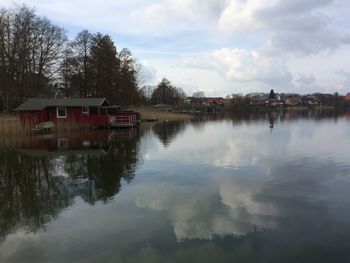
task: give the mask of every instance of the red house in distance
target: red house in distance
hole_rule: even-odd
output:
[[[32,127],[42,122],[52,121],[56,126],[65,125],[76,124],[80,126],[93,127],[132,127],[137,125],[137,113],[132,111],[122,111],[119,106],[110,106],[108,100],[105,98],[83,98],[61,99],[41,99],[33,98],[26,101],[14,110],[19,112],[21,122],[25,125]]]

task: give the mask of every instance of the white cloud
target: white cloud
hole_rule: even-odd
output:
[[[300,24],[305,22],[305,19],[310,19],[312,15],[311,12],[317,8],[331,3],[333,0],[314,0],[310,1],[280,0],[257,0],[237,1],[231,0],[227,6],[223,11],[218,22],[218,26],[221,31],[228,33],[232,33],[238,31],[242,31],[262,29],[274,29],[287,30],[291,27],[294,28]],[[303,21],[298,20],[304,17]]]
[[[183,30],[193,30],[194,28],[204,28],[211,24],[215,23],[217,17],[220,13],[225,2],[225,0],[209,0],[205,1],[195,0],[184,0],[180,1],[176,0],[167,0],[163,1],[158,1],[147,6],[133,10],[130,14],[132,19],[149,30],[153,30],[153,33],[157,34],[158,33],[163,34],[174,33],[174,31]]]
[[[314,54],[318,53],[323,50],[333,51],[339,47],[344,44],[350,44],[350,34],[345,34],[338,31],[330,27],[323,27],[319,29],[312,32],[302,30],[298,31],[279,32],[275,34],[268,40],[266,44],[262,50],[267,54],[278,55],[282,55],[286,52],[293,53],[297,55],[307,55]]]
[[[287,67],[284,60],[282,59],[265,56],[256,51],[250,51],[242,49],[236,49],[222,48],[224,49],[217,50],[209,54],[204,54],[199,56],[195,56],[184,61],[184,65],[202,69],[210,69],[215,70],[232,83],[249,84],[253,86],[257,89],[263,89],[277,87],[279,88],[290,89],[292,85],[292,76]]]
[[[131,22],[130,14],[135,8],[149,5],[153,0],[132,0],[124,1],[104,0],[103,2],[95,1],[76,0],[72,1],[68,0],[52,1],[47,0],[43,1],[35,0],[24,0],[19,2],[35,8],[38,14],[46,16],[55,22],[66,27],[72,28],[88,29],[92,31],[100,31],[104,33],[113,34],[119,33],[128,34],[141,34],[143,27]],[[3,0],[1,6],[14,7],[14,1],[10,0]]]
[[[336,73],[341,79],[340,84],[339,82],[337,86],[338,90],[336,91],[340,92],[339,91],[345,94],[346,93],[350,92],[350,72],[341,70],[339,71],[336,72]]]
[[[333,19],[317,10],[321,7],[326,6],[332,3],[332,0],[314,0],[310,1],[280,0],[249,0],[245,1],[232,1],[222,13],[218,23],[219,30],[227,34],[233,34],[236,32],[253,32],[258,30],[267,32],[271,37],[269,37],[264,49],[270,54],[274,54],[281,55],[285,52],[289,52],[303,55],[317,53],[322,50],[333,50],[337,48],[341,45],[350,43],[350,34],[340,30],[333,25]]]
[[[320,90],[320,84],[317,83],[316,79],[313,74],[311,74],[297,73],[294,77],[293,79],[293,83],[295,87],[295,92],[302,93],[300,94],[306,93],[310,90]]]
[[[342,77],[346,80],[350,80],[350,72],[345,71],[341,70],[339,71],[337,71],[336,74]]]
[[[142,60],[144,61],[140,61],[139,66],[140,64],[139,76],[139,80],[141,83],[142,84],[147,84],[154,83],[156,80],[156,69],[146,60]]]

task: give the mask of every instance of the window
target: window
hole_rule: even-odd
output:
[[[91,107],[89,108],[90,112],[90,115],[99,115],[99,108],[97,107]]]
[[[68,148],[68,139],[66,138],[59,138],[58,141],[58,149],[63,150],[67,150]]]
[[[57,107],[57,118],[67,118],[67,112],[66,107]]]
[[[82,107],[82,115],[89,115],[89,107]]]

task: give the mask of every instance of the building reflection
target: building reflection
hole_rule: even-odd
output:
[[[31,232],[35,232],[46,223],[57,216],[60,212],[70,206],[78,196],[90,204],[100,201],[106,202],[115,196],[121,190],[121,181],[131,182],[135,174],[135,169],[139,162],[140,158],[138,154],[139,138],[137,130],[124,130],[112,133],[105,131],[77,133],[64,135],[54,135],[43,137],[26,137],[14,148],[9,146],[0,148],[0,236],[4,236],[17,229],[24,229]]]

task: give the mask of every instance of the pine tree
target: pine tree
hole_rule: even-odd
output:
[[[117,50],[110,36],[98,33],[93,36],[91,50],[90,63],[92,79],[92,83],[91,96],[96,97],[104,96],[108,98],[113,102],[116,98],[117,84],[119,80],[119,74],[120,62],[116,55],[118,55]]]
[[[120,94],[119,92],[120,97],[118,100],[120,104],[124,106],[133,105],[137,104],[140,98],[138,89],[137,76],[136,64],[133,58],[132,59],[132,54],[130,50],[125,48],[119,53],[120,65],[120,73],[119,86]]]
[[[269,95],[269,99],[276,99],[276,96],[273,89],[272,88]]]

